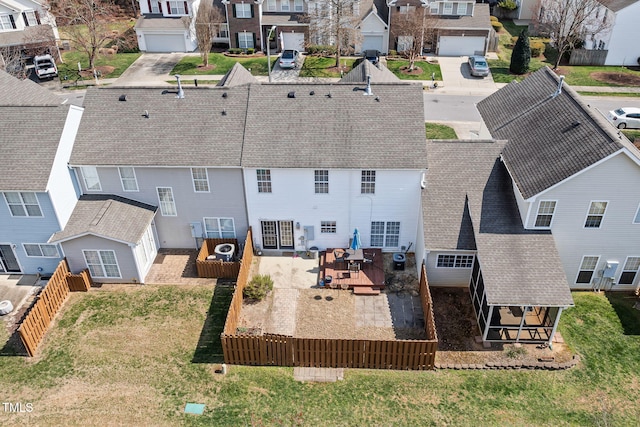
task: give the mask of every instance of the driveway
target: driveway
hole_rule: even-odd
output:
[[[497,87],[492,78],[491,74],[484,78],[474,77],[470,75],[470,71],[467,62],[468,56],[460,57],[438,57],[438,61],[441,69],[443,83],[442,88],[438,87],[437,92],[445,93],[452,93],[472,95],[488,95],[496,91]]]
[[[304,55],[301,53],[298,59],[296,68],[290,69],[285,69],[281,68],[278,61],[276,61],[271,72],[272,82],[297,82],[300,71],[305,59]],[[268,77],[267,79],[263,81],[268,81]]]
[[[159,85],[169,85],[165,81],[171,79],[168,74],[180,60],[185,56],[190,54],[180,53],[144,53],[115,81],[115,85],[124,86]]]

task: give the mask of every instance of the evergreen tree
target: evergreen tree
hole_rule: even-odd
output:
[[[513,50],[509,69],[511,73],[520,75],[528,72],[531,55],[529,37],[525,28],[519,36]]]

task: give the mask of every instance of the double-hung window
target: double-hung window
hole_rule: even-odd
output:
[[[118,168],[122,186],[123,191],[135,192],[139,190],[136,177],[134,167],[120,167]]]
[[[57,245],[53,244],[24,243],[23,246],[28,257],[40,257],[59,258],[59,253],[57,247]]]
[[[35,26],[39,25],[38,18],[35,11],[31,10],[32,11],[25,11],[23,12],[23,16],[25,21],[25,25],[28,26]]]
[[[371,247],[399,247],[400,222],[394,221],[385,222],[383,221],[373,221],[371,224]]]
[[[535,223],[535,227],[546,228],[550,227],[555,210],[556,205],[556,201],[540,201],[537,214]]]
[[[35,192],[6,192],[4,194],[5,200],[13,217],[42,217],[43,215]]]
[[[175,202],[173,195],[172,188],[170,187],[158,187],[157,190],[160,208],[162,216],[177,216],[177,212]]]
[[[588,284],[590,283],[596,268],[599,260],[599,256],[584,256],[582,259],[578,275],[575,283],[582,284]]]
[[[207,238],[235,238],[236,236],[234,222],[233,218],[204,218],[205,230]]]
[[[240,3],[234,5],[235,15],[236,18],[251,18],[251,4],[247,3]]]
[[[121,278],[119,267],[117,261],[115,252],[111,250],[83,250],[85,260],[92,277],[97,278]]]
[[[290,10],[290,0],[281,0],[281,11],[285,12],[289,12]]]
[[[459,2],[458,4],[457,2],[457,15],[466,15],[467,13],[467,3],[463,2]]]
[[[157,14],[162,13],[162,8],[161,10],[160,2],[155,0],[149,0],[149,5],[151,13]]]
[[[302,12],[304,11],[303,0],[294,0],[294,12]]]
[[[14,20],[12,16],[8,14],[1,14],[0,17],[0,30],[9,30],[14,29],[16,28]]]
[[[87,191],[101,191],[101,185],[97,170],[97,168],[92,166],[81,167],[82,174]]]
[[[608,203],[605,201],[592,201],[588,212],[584,227],[587,228],[600,228]]]
[[[445,2],[443,6],[443,15],[451,15],[453,12],[453,3],[451,2]]]
[[[169,1],[170,14],[173,15],[185,15],[187,14],[186,3],[185,1]]]
[[[255,172],[257,172],[257,177],[258,193],[271,193],[272,191],[271,179],[270,170],[266,169],[259,169]]]
[[[376,172],[372,170],[362,170],[361,173],[361,194],[375,194],[375,186]]]
[[[253,39],[254,34],[249,32],[239,32],[241,33],[237,33],[238,41],[238,47],[242,49],[245,49],[254,48],[254,37]]]
[[[314,170],[315,186],[315,194],[325,194],[329,192],[329,170]]]
[[[207,169],[205,168],[193,168],[191,169],[194,191],[197,192],[209,192],[209,185]]]
[[[276,0],[267,0],[267,11],[270,12],[275,12],[277,11]]]
[[[624,267],[619,280],[619,284],[623,284],[628,285],[633,284],[636,276],[640,267],[640,257],[627,257]]]

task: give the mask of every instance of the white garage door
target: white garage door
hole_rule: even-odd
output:
[[[149,34],[145,34],[146,50],[148,52],[185,52],[184,35],[171,35]]]
[[[304,47],[304,33],[297,33],[293,32],[286,33],[281,33],[283,46],[283,49],[293,49],[297,50],[301,52],[305,50]]]
[[[382,52],[386,52],[386,49],[383,48],[383,35],[365,35],[363,38],[362,51],[369,50],[376,50]]]
[[[478,54],[484,54],[485,38],[483,37],[471,37],[449,36],[441,36],[439,39],[439,46],[438,55],[443,56],[462,56]]]

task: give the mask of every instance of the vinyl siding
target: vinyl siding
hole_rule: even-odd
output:
[[[430,286],[441,287],[468,287],[469,285],[472,268],[442,268],[436,267],[439,254],[451,255],[475,255],[474,251],[432,251],[427,254],[426,265],[427,275]]]
[[[210,193],[198,193],[194,191],[190,168],[178,168],[135,167],[135,171],[139,192],[123,191],[117,167],[98,167],[98,172],[104,194],[113,194],[157,206],[159,205],[156,187],[171,187],[176,206],[177,216],[162,216],[159,210],[155,218],[159,246],[163,248],[196,248],[195,240],[191,235],[190,222],[203,222],[203,217],[222,217],[234,219],[237,238],[242,241],[246,235],[248,228],[242,180],[242,173],[240,169],[225,169],[207,168]],[[84,192],[84,182],[81,180]]]
[[[132,283],[141,281],[135,263],[135,259],[131,247],[126,244],[94,236],[89,235],[62,243],[63,248],[72,272],[77,273],[87,268],[82,250],[114,250],[121,275],[121,279],[99,278],[93,278],[95,282],[102,283]]]
[[[576,285],[575,282],[583,255],[599,255],[600,259],[595,276],[603,268],[607,261],[618,261],[620,265],[616,274],[616,284],[620,276],[626,256],[638,256],[640,252],[640,224],[632,224],[640,201],[640,167],[622,152],[603,163],[571,179],[538,197],[530,215],[529,224],[533,224],[538,200],[558,200],[551,229],[570,285],[573,289],[591,289],[590,285]],[[585,229],[584,225],[590,202],[595,200],[607,201],[608,205],[600,229]],[[637,277],[635,283],[627,286],[615,285],[614,290],[635,289],[638,283]]]
[[[308,242],[307,246],[316,246],[320,249],[347,246],[355,228],[359,229],[363,246],[369,247],[371,240],[370,234],[371,221],[400,221],[399,246],[407,246],[411,242],[416,243],[418,225],[418,214],[420,207],[420,182],[422,171],[376,170],[376,183],[375,194],[361,194],[361,170],[329,169],[329,194],[315,194],[314,179],[314,169],[271,169],[272,193],[258,193],[256,172],[253,168],[244,170],[247,204],[250,224],[254,229],[255,242],[258,246],[262,246],[261,220],[290,220],[301,225],[299,230],[294,230],[294,240],[298,251],[306,248],[300,241],[305,226],[313,226],[315,239]],[[337,229],[336,234],[320,233],[320,221],[336,221]],[[401,248],[382,248],[389,253]]]
[[[635,2],[617,13],[614,20],[611,11],[608,15],[608,19],[614,21],[607,44],[604,48],[609,50],[605,61],[605,65],[628,65],[637,66],[637,58],[640,57],[640,45],[631,41],[633,39],[638,37],[638,32],[637,28],[640,17],[640,2]],[[596,36],[596,38],[602,39],[606,39],[606,36]]]

